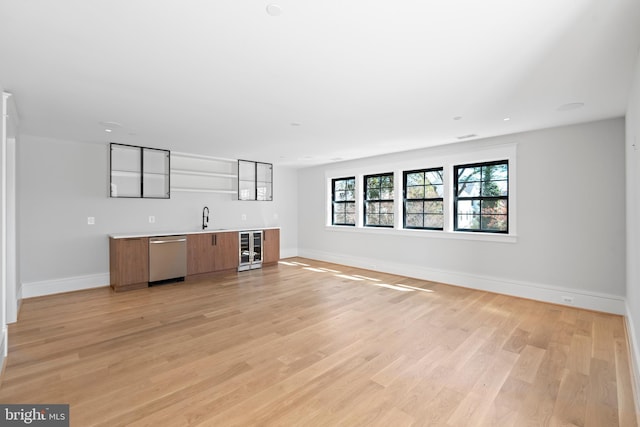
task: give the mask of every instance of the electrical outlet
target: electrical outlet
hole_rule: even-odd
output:
[[[562,296],[562,302],[566,303],[568,304],[573,303],[574,300],[573,297],[567,296]]]
[[[95,217],[88,217],[87,220],[87,224],[90,225],[94,225],[95,223]]]
[[[155,216],[149,216],[148,218],[148,222],[151,223],[155,223]]]

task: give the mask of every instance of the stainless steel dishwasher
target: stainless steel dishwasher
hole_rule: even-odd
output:
[[[149,239],[149,282],[159,282],[172,279],[179,279],[183,280],[187,273],[187,249],[186,236],[181,235],[177,236],[166,236],[154,237]]]

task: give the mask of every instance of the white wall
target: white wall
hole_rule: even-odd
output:
[[[640,55],[636,64],[634,82],[630,94],[626,120],[626,189],[627,203],[626,207],[627,243],[626,271],[627,275],[626,287],[627,303],[627,323],[634,357],[636,384],[640,385],[640,332],[640,226],[638,222],[640,218],[640,172],[639,167],[640,145]]]
[[[109,284],[108,233],[196,230],[201,229],[202,209],[206,204],[210,209],[209,228],[251,228],[269,226],[281,226],[281,253],[282,257],[295,255],[297,250],[297,183],[295,170],[274,166],[274,202],[241,202],[233,199],[231,195],[210,193],[172,193],[170,200],[134,199],[117,199],[108,197],[109,179],[109,144],[92,144],[22,135],[18,150],[18,191],[20,215],[19,239],[20,245],[20,275],[23,287],[23,296],[27,297],[64,289],[76,289]],[[87,225],[88,216],[95,216],[95,225]],[[148,224],[149,215],[155,216],[156,224]],[[241,220],[242,213],[247,215],[246,221]]]
[[[4,366],[4,361],[7,354],[8,345],[7,322],[6,314],[7,288],[6,278],[7,274],[6,269],[6,213],[7,209],[6,200],[6,183],[5,179],[6,169],[6,135],[5,118],[7,111],[6,95],[0,86],[0,118],[0,243],[0,343],[0,375]]]
[[[624,313],[625,280],[625,261],[624,120],[620,118],[584,124],[536,131],[458,144],[301,170],[299,176],[299,249],[301,255],[346,264],[537,299],[561,303],[563,295],[572,297],[576,306],[620,313]],[[416,236],[390,231],[338,231],[325,225],[325,173],[333,169],[379,168],[378,172],[387,172],[391,163],[404,162],[415,164],[415,159],[454,155],[506,143],[517,144],[517,243],[434,238],[429,232]]]

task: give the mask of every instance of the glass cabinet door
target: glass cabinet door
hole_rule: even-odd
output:
[[[110,197],[127,197],[138,198],[142,196],[142,170],[141,153],[139,147],[116,144],[111,144],[111,152],[110,152],[111,166]]]
[[[169,198],[169,168],[170,156],[169,151],[150,148],[143,148],[143,197],[154,198]]]
[[[256,165],[256,200],[271,201],[272,199],[272,165],[267,163],[261,163],[257,162]]]
[[[123,144],[110,143],[110,197],[117,198],[170,198],[170,151],[166,150],[127,145]]]
[[[273,176],[272,172],[273,168],[272,164],[245,160],[238,160],[238,200],[272,201]]]
[[[255,162],[240,160],[238,162],[238,200],[255,200],[256,186]]]

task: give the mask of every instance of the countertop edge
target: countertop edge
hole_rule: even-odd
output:
[[[243,227],[241,228],[218,229],[189,231],[162,231],[138,233],[119,233],[109,234],[107,238],[114,239],[138,238],[145,237],[172,236],[179,235],[205,234],[210,233],[236,232],[260,230],[279,229],[281,227]]]

